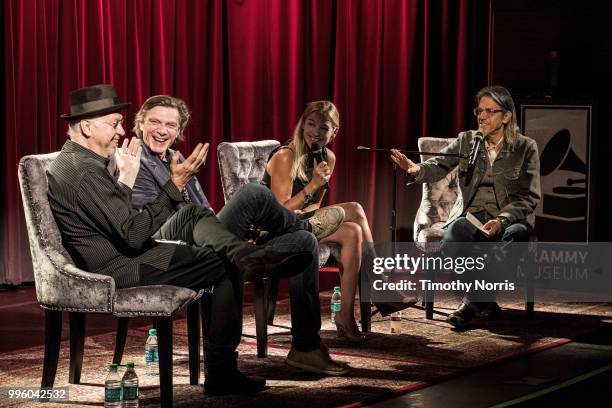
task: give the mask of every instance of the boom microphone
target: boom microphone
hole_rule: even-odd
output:
[[[473,169],[474,165],[475,167],[476,161],[480,152],[480,147],[482,143],[484,138],[482,132],[478,131],[476,131],[473,137],[473,142],[472,149],[469,156],[468,161],[468,167]]]

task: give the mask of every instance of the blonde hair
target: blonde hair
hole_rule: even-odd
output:
[[[292,181],[298,179],[304,182],[309,182],[306,172],[306,166],[309,152],[309,148],[304,139],[303,128],[306,118],[313,113],[316,112],[322,116],[325,121],[330,121],[335,132],[340,126],[340,122],[339,113],[336,107],[332,102],[323,100],[308,103],[293,132],[293,138],[288,147],[294,152],[294,159],[292,165],[290,175]]]
[[[181,142],[184,140],[184,136],[183,132],[189,122],[191,115],[185,102],[181,99],[166,95],[157,95],[148,98],[143,104],[138,112],[136,113],[133,130],[137,137],[141,139],[143,138],[143,133],[140,126],[144,124],[144,119],[148,111],[158,106],[178,109],[179,117],[179,127],[177,136],[175,142]]]

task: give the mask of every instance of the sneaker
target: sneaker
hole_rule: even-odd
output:
[[[340,376],[348,374],[351,370],[349,366],[345,363],[332,360],[324,344],[321,342],[319,348],[306,352],[302,352],[298,351],[292,347],[286,359],[287,364],[293,367],[302,369],[309,372],[334,376]]]
[[[315,236],[319,240],[323,239],[332,234],[337,230],[344,220],[345,216],[345,212],[342,207],[332,206],[316,210],[314,214],[308,221],[311,227],[311,231]]]
[[[207,394],[217,396],[235,394],[245,394],[258,392],[264,390],[266,382],[265,378],[257,376],[247,376],[237,370],[235,370],[229,373],[219,376],[212,377],[208,376],[206,377],[203,388]]]

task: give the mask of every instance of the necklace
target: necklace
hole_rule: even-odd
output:
[[[503,139],[503,135],[495,144],[490,143],[489,139],[486,140],[487,150],[496,149],[502,143],[504,138]]]
[[[490,166],[492,167],[496,159],[504,139],[503,135],[498,142],[493,145],[489,144],[488,139],[485,144],[485,145],[487,152],[488,157]]]

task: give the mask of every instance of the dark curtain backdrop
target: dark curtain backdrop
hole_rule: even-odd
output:
[[[1,234],[3,258],[1,284],[32,280],[30,255],[17,178],[17,163],[21,156],[59,150],[66,139],[66,126],[58,116],[69,111],[68,98],[71,89],[99,83],[113,83],[122,99],[133,102],[125,118],[130,124],[139,105],[150,95],[168,93],[186,100],[194,116],[180,150],[188,154],[198,142],[211,142],[211,154],[199,178],[215,210],[223,206],[216,159],[216,144],[227,141],[289,138],[307,101],[331,98],[341,113],[341,131],[332,148],[339,156],[327,202],[356,201],[363,203],[378,240],[387,240],[390,220],[391,168],[387,157],[356,153],[356,145],[415,148],[418,136],[453,137],[461,129],[475,125],[470,116],[473,93],[486,82],[488,1],[468,0],[429,1],[283,0],[6,0],[3,6],[4,56],[4,162],[0,181],[3,185]],[[421,189],[399,187],[399,226],[409,232]]]

